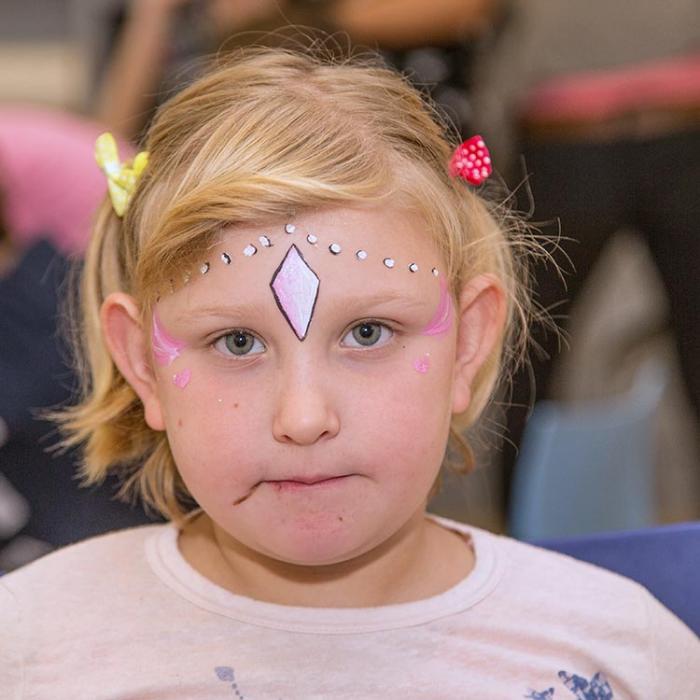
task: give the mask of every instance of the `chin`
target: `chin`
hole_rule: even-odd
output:
[[[299,566],[328,566],[347,561],[368,551],[373,546],[365,541],[360,534],[349,528],[347,523],[335,516],[326,519],[312,518],[297,521],[294,525],[290,524],[280,532],[268,531],[264,549],[258,549],[264,554],[279,561]]]

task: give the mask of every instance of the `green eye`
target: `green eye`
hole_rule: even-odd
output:
[[[370,346],[375,344],[381,336],[381,328],[378,324],[368,323],[363,323],[353,328],[352,331],[353,338],[361,345]]]
[[[370,347],[387,342],[393,334],[390,328],[381,323],[366,321],[356,325],[348,332],[343,340],[344,344],[353,347]]]
[[[215,347],[224,354],[243,356],[251,354],[256,354],[264,351],[264,346],[260,340],[252,334],[246,331],[237,329],[223,336],[216,341]]]

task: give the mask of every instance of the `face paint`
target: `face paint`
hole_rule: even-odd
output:
[[[186,347],[185,343],[174,338],[166,332],[160,323],[155,310],[153,314],[152,331],[152,348],[156,361],[161,365],[169,365],[180,355],[180,351]]]
[[[318,295],[319,283],[319,278],[306,262],[296,246],[292,245],[274,274],[270,284],[276,302],[282,313],[297,337],[302,342],[306,336],[313,314]]]
[[[191,378],[191,370],[187,368],[180,372],[173,375],[173,382],[178,388],[183,389],[187,386]]]
[[[440,283],[440,298],[437,309],[433,317],[422,333],[425,335],[437,335],[442,334],[450,330],[452,323],[452,303],[450,294],[445,281],[441,278]]]
[[[258,237],[259,247],[251,243],[247,244],[241,251],[243,257],[252,258],[262,250],[272,248],[275,244],[270,235],[262,235]],[[421,269],[417,262],[401,263],[392,257],[385,257],[381,260],[386,269],[391,270],[397,268],[406,269],[412,274],[418,273]],[[276,293],[276,298],[285,316],[300,339],[305,335],[304,323],[301,319],[296,325],[290,320],[292,314],[287,313],[288,309],[283,308]],[[343,246],[337,242],[329,242],[326,249],[334,256],[340,256],[343,251]],[[226,266],[230,266],[234,263],[232,253],[224,251],[219,254],[220,261]],[[309,232],[305,235],[306,242],[310,245],[315,246],[322,242],[317,235]],[[357,249],[354,257],[361,262],[369,258],[369,252],[363,249]],[[210,262],[205,261],[198,268],[200,275],[206,275],[211,269]],[[295,224],[286,224],[283,229],[287,235],[295,234],[298,230]],[[190,282],[192,271],[185,271],[181,282],[186,285]],[[434,267],[430,269],[433,276],[438,277],[440,273],[438,269]],[[170,288],[171,293],[175,291],[175,284],[171,281]],[[440,331],[426,331],[427,334],[433,334]],[[315,275],[312,270],[311,274]]]
[[[413,366],[416,371],[422,374],[426,374],[430,367],[430,355],[431,354],[427,353],[420,358],[414,361]]]

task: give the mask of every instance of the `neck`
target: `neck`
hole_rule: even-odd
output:
[[[275,604],[308,607],[370,607],[414,601],[436,595],[455,585],[472,570],[474,562],[471,550],[460,536],[442,528],[419,512],[393,536],[371,551],[347,561],[325,566],[299,566],[269,558],[244,546],[221,530],[205,513],[187,524],[180,535],[179,546],[184,557],[193,568],[218,585],[236,594]]]

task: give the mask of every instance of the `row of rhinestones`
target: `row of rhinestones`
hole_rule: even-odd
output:
[[[254,244],[249,244],[241,251],[245,257],[252,257],[258,252],[258,248]],[[263,235],[258,238],[261,247],[265,248],[269,248],[274,245],[268,236]],[[328,245],[329,252],[334,255],[339,255],[342,251],[340,244],[334,242]],[[219,256],[223,264],[228,265],[232,264],[232,257],[228,252],[224,252]],[[393,269],[396,263],[394,258],[388,257],[383,259],[383,265],[389,269]],[[359,260],[363,261],[368,258],[368,254],[364,249],[360,249],[355,252],[355,257]],[[310,245],[316,245],[318,242],[318,237],[313,234],[307,234],[306,239]],[[199,272],[203,275],[209,271],[211,266],[209,262],[205,262],[199,267]],[[285,233],[292,234],[296,232],[296,226],[293,224],[285,224]],[[412,262],[406,267],[410,272],[415,273],[419,271],[418,263]],[[440,274],[436,267],[431,269],[432,274],[437,277]],[[185,273],[184,284],[188,283],[190,279],[190,273]]]

